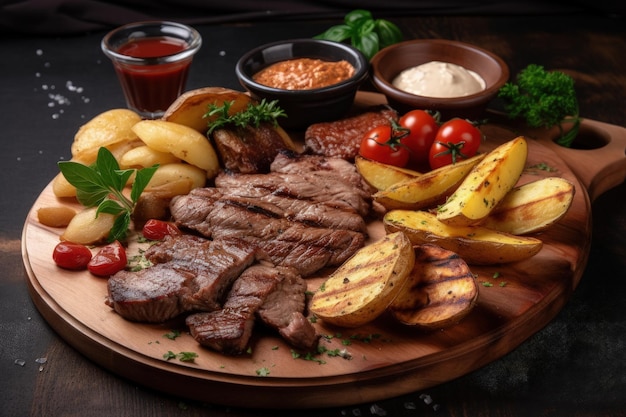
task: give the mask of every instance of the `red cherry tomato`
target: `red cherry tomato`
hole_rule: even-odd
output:
[[[125,268],[127,264],[127,257],[125,249],[119,241],[116,241],[103,247],[93,256],[87,267],[92,274],[102,277],[108,277]]]
[[[402,146],[399,142],[402,137],[403,132],[398,133],[391,125],[381,125],[370,130],[363,138],[360,145],[359,154],[363,157],[389,165],[400,167],[404,167],[408,163],[409,157],[409,152],[406,147]]]
[[[149,219],[145,224],[142,230],[142,234],[146,239],[155,240],[162,240],[166,236],[170,235],[172,236],[176,236],[181,234],[180,230],[173,224],[169,222],[164,221],[155,219]]]
[[[61,268],[73,270],[81,270],[86,269],[88,264],[92,258],[92,252],[85,245],[64,241],[56,245],[53,251],[53,260]]]
[[[400,126],[409,130],[409,134],[400,141],[409,149],[410,157],[410,162],[415,165],[424,165],[428,163],[429,151],[434,141],[439,128],[439,113],[432,114],[427,111],[416,109],[405,113],[399,120]]]
[[[483,137],[482,132],[473,124],[469,121],[464,119],[454,118],[442,124],[439,129],[434,142],[431,147],[429,153],[429,166],[434,169],[466,159],[476,155]]]

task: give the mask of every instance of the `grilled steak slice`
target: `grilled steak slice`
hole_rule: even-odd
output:
[[[319,336],[311,323],[304,317],[303,313],[305,309],[306,295],[306,282],[298,275],[292,274],[285,277],[278,289],[270,294],[266,299],[264,303],[258,311],[257,315],[263,323],[274,329],[278,330],[279,334],[291,345],[297,348],[309,351],[315,349],[319,340]]]
[[[281,135],[274,126],[268,123],[262,123],[257,127],[250,126],[232,129],[217,129],[212,135],[218,152],[222,160],[224,167],[230,171],[244,173],[263,173],[269,171],[270,165],[277,153],[281,150],[288,149]]]
[[[187,311],[197,310],[206,311],[216,310],[221,307],[223,298],[232,284],[243,271],[257,259],[258,250],[246,241],[239,239],[209,240],[190,235],[167,236],[160,244],[154,245],[147,250],[145,255],[148,260],[154,263],[167,263],[178,270],[183,270],[195,274],[188,293],[182,294],[181,303]]]
[[[255,313],[264,309],[267,304],[276,305],[281,296],[289,296],[286,304],[290,307],[284,310],[289,316],[296,311],[301,314],[304,309],[304,301],[306,285],[294,269],[277,267],[264,264],[255,264],[244,271],[240,277],[234,284],[222,309],[218,311],[193,314],[187,317],[186,322],[194,339],[202,345],[218,351],[233,354],[241,353],[247,348],[254,324]],[[289,324],[290,319],[282,319],[274,327],[280,329],[278,325],[285,327]],[[299,343],[302,338],[292,338]],[[313,327],[309,324],[315,334]]]
[[[311,204],[321,204],[344,211],[352,211],[362,216],[366,216],[370,209],[371,193],[363,191],[342,180],[332,173],[312,172],[304,172],[302,173],[273,173],[257,175],[253,174],[247,175],[221,173],[215,180],[216,187],[221,188],[247,187],[258,188],[279,196],[305,201]]]
[[[175,237],[168,237],[162,243],[152,246],[145,254],[155,265],[136,272],[121,271],[113,275],[108,281],[108,295],[105,302],[123,317],[129,320],[154,323],[166,321],[183,313],[196,310],[210,311],[221,307],[221,300],[225,292],[242,271],[256,260],[257,249],[244,241],[238,240],[212,241],[189,235],[183,235]]]
[[[182,294],[189,292],[190,283],[194,280],[194,275],[188,271],[178,270],[167,265],[162,264],[143,269],[137,272],[121,271],[113,275],[108,281],[108,294],[105,303],[115,310],[119,315],[130,321],[157,323],[172,319],[186,310],[180,302]]]
[[[340,158],[352,161],[358,153],[362,137],[371,129],[380,125],[389,124],[391,120],[397,119],[397,112],[388,108],[374,108],[359,115],[331,122],[326,122],[314,124],[308,127],[305,133],[305,151],[315,154]]]
[[[321,204],[311,204],[305,200],[300,200],[274,194],[267,189],[240,186],[236,188],[199,188],[192,190],[189,194],[189,203],[200,210],[219,201],[235,205],[247,207],[249,211],[264,212],[273,217],[287,219],[314,227],[321,227],[337,229],[345,229],[366,232],[366,224],[363,217],[351,210],[343,210]],[[194,201],[198,198],[202,201]]]
[[[305,277],[327,266],[336,266],[342,263],[365,243],[365,235],[360,232],[312,227],[284,218],[276,217],[271,213],[258,211],[258,207],[252,207],[231,202],[219,200],[212,205],[188,195],[173,199],[171,206],[172,215],[177,225],[182,228],[189,228],[215,240],[236,238],[245,240],[257,247],[275,265],[294,267]]]
[[[285,151],[278,154],[271,165],[271,171],[275,172],[292,174],[317,173],[322,175],[328,174],[334,178],[339,179],[357,188],[359,193],[365,193],[364,197],[372,191],[359,173],[354,164],[343,159],[339,158],[333,158],[320,155],[312,155],[300,154]]]

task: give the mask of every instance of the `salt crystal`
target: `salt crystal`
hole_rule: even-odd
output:
[[[425,394],[421,394],[419,398],[426,404],[428,405],[432,403],[432,399],[430,395]]]
[[[15,364],[23,367],[24,365],[25,367],[26,361],[22,359],[21,359],[16,359],[14,362]]]
[[[433,404],[433,410],[435,411],[439,411],[440,407],[440,405],[439,404],[435,404],[434,406]]]
[[[45,68],[50,68],[51,64],[49,62],[45,62],[44,65]]]
[[[370,413],[373,415],[382,416],[386,416],[387,414],[387,412],[382,408],[376,404],[374,404],[370,406]]]
[[[41,77],[41,73],[40,72],[36,72],[35,75],[35,77],[40,78]]]
[[[43,55],[43,50],[41,49],[37,49],[36,51],[36,55],[41,56]]]
[[[226,55],[226,51],[223,51],[223,50],[219,52],[220,57],[221,56],[225,56]]]
[[[404,408],[408,410],[415,410],[416,408],[416,406],[414,402],[405,402],[404,404]]]
[[[37,363],[41,364],[45,364],[47,362],[47,358],[45,357],[40,357],[42,358],[38,358],[34,361]]]

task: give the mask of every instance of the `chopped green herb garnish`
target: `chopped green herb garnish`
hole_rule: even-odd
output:
[[[230,108],[234,102],[225,102],[220,106],[211,103],[208,108],[208,112],[203,116],[206,118],[216,118],[208,123],[208,128],[207,135],[210,135],[214,130],[228,126],[238,128],[244,128],[248,126],[257,127],[262,123],[271,123],[276,126],[278,118],[287,116],[283,109],[278,106],[278,100],[268,102],[263,98],[259,103],[249,103],[245,110],[230,115]]]

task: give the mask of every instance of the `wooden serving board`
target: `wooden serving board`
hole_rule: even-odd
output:
[[[574,202],[565,218],[539,236],[545,244],[541,252],[529,260],[507,265],[472,267],[480,288],[477,307],[460,323],[438,331],[426,332],[398,324],[386,316],[358,329],[330,328],[316,322],[323,343],[328,349],[341,351],[351,357],[319,355],[310,360],[293,357],[291,348],[270,332],[259,328],[251,344],[251,353],[237,357],[230,357],[201,348],[185,331],[183,324],[177,321],[156,325],[132,323],[123,319],[104,304],[107,281],[84,272],[67,271],[56,267],[51,256],[61,231],[38,224],[36,212],[41,207],[60,204],[77,205],[72,201],[58,201],[47,185],[30,211],[23,230],[22,251],[31,296],[39,311],[60,336],[90,359],[114,373],[149,387],[178,396],[225,405],[260,408],[311,408],[349,405],[379,400],[419,390],[457,378],[503,356],[547,324],[564,306],[582,276],[590,249],[591,221],[590,194],[594,197],[623,181],[626,174],[626,129],[593,121],[584,121],[584,129],[593,131],[607,142],[603,148],[586,151],[566,150],[552,145],[549,132],[529,141],[528,168],[521,181],[547,176],[562,176],[576,185]],[[494,123],[484,127],[488,148],[513,138],[519,133],[505,124]],[[196,352],[198,356],[192,363],[163,359],[166,352]],[[360,93],[357,99],[359,105],[380,104],[381,98],[376,94]],[[369,225],[373,240],[384,233],[380,222]],[[174,340],[163,336],[173,330],[180,330],[182,335]],[[552,172],[530,168],[543,163],[556,170]],[[310,278],[310,289],[316,289],[323,278]]]

